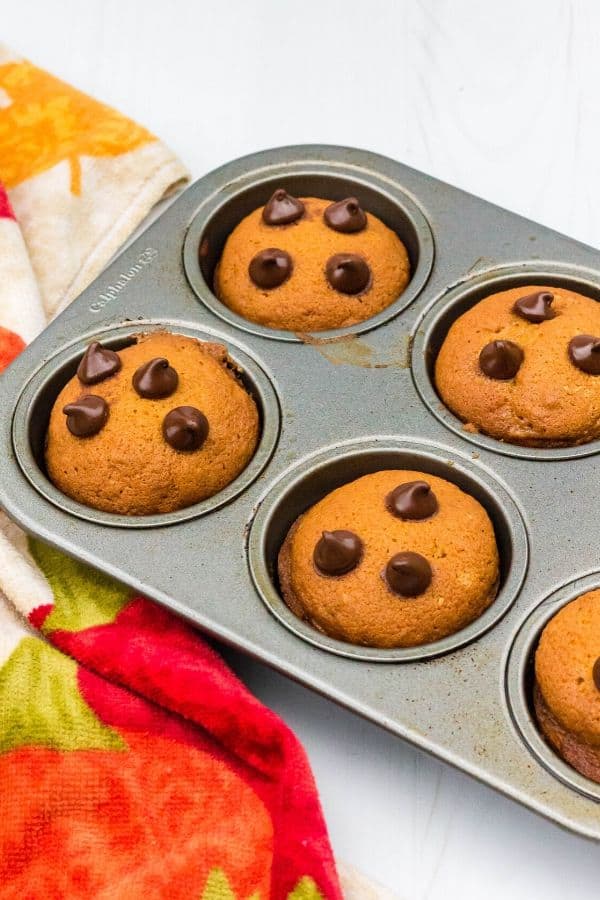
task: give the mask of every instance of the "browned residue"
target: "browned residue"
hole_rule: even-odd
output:
[[[410,334],[400,333],[394,347],[385,351],[379,350],[373,347],[356,335],[346,335],[329,338],[322,338],[311,334],[297,333],[297,337],[304,343],[311,345],[329,362],[335,365],[350,365],[368,369],[389,368],[408,368],[410,358]]]

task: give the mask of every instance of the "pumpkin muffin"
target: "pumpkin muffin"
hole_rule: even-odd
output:
[[[406,249],[398,236],[373,215],[362,210],[358,201],[353,197],[337,202],[312,197],[297,199],[279,188],[265,206],[254,211],[239,223],[228,238],[215,274],[214,287],[218,298],[240,316],[265,326],[303,333],[350,326],[374,316],[395,301],[406,287],[410,277],[410,264]]]
[[[61,391],[51,412],[46,442],[46,465],[49,478],[62,492],[81,503],[100,510],[132,516],[171,512],[213,496],[236,478],[254,455],[259,433],[259,415],[254,401],[240,382],[223,347],[165,331],[136,336],[136,342],[115,353],[95,342],[88,347],[75,375]]]
[[[564,606],[550,621],[543,630],[535,656],[534,708],[541,731],[552,748],[571,766],[585,776],[600,783],[600,590],[594,590],[581,596]]]
[[[450,329],[436,360],[435,379],[438,392],[445,405],[465,423],[465,430],[482,432],[502,441],[532,447],[564,447],[586,443],[600,436],[600,302],[564,288],[529,285],[494,294],[481,301],[457,319]]]
[[[366,475],[331,492],[300,517],[289,532],[279,554],[279,577],[284,600],[294,613],[331,637],[359,645],[388,648],[426,644],[455,633],[479,617],[495,598],[499,579],[499,557],[492,523],[480,503],[453,484],[438,477],[414,471],[390,470]]]

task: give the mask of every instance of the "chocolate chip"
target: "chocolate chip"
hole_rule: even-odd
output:
[[[336,290],[344,294],[353,295],[359,294],[367,288],[371,279],[371,271],[365,260],[356,254],[345,253],[343,254],[336,254],[329,258],[326,265],[326,277],[331,286]]]
[[[200,449],[208,436],[209,424],[205,415],[193,406],[179,406],[168,412],[164,419],[162,428],[164,439],[170,446],[179,451],[194,451]]]
[[[164,358],[154,358],[142,365],[135,371],[132,380],[133,387],[140,396],[147,399],[156,399],[168,397],[176,390],[178,383],[178,374],[169,364],[168,360]]]
[[[79,364],[77,371],[77,375],[79,379],[83,384],[90,385],[98,383],[118,372],[122,365],[121,360],[117,353],[107,348],[105,348],[97,341],[91,343],[86,350]]]
[[[358,201],[355,197],[351,197],[332,204],[325,209],[324,214],[324,220],[327,226],[333,230],[342,233],[355,233],[365,229],[367,222],[367,218]]]
[[[304,215],[305,209],[304,204],[298,199],[288,194],[285,190],[280,188],[275,191],[263,209],[262,216],[264,223],[270,226],[274,226],[291,224],[299,219]]]
[[[387,509],[394,515],[401,519],[408,520],[421,520],[426,519],[434,515],[438,509],[437,499],[429,484],[422,480],[416,480],[399,485],[389,493],[386,499]]]
[[[550,292],[546,291],[542,291],[522,297],[515,302],[513,306],[513,312],[529,322],[533,324],[539,324],[544,321],[554,318],[556,314],[551,305],[554,299],[554,295]]]
[[[487,376],[496,380],[509,380],[515,377],[524,359],[524,354],[521,348],[513,342],[506,340],[495,340],[484,346],[479,355],[479,364],[482,372]]]
[[[600,338],[590,335],[584,334],[573,337],[570,342],[568,350],[570,359],[576,367],[587,374],[594,375],[600,375]]]
[[[426,591],[432,581],[432,571],[429,562],[420,554],[408,551],[395,554],[388,562],[385,571],[385,579],[391,591],[399,595],[409,597],[415,597]]]
[[[592,675],[595,686],[598,691],[600,691],[600,656],[595,662],[592,671]]]
[[[290,277],[293,267],[292,260],[288,252],[275,248],[268,248],[256,254],[250,262],[248,271],[251,279],[257,287],[264,289],[272,289],[281,285]]]
[[[362,541],[355,533],[345,530],[337,530],[332,532],[323,531],[322,536],[314,547],[313,559],[315,566],[320,573],[333,576],[346,574],[357,566],[362,554]]]
[[[108,404],[103,398],[95,395],[86,395],[73,402],[66,405],[62,411],[67,416],[66,423],[69,430],[75,437],[90,437],[100,432],[108,420]]]

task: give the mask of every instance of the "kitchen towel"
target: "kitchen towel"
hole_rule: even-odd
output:
[[[342,895],[313,777],[304,751],[292,732],[250,693],[195,630],[149,600],[28,536],[0,515],[0,900],[151,898],[213,900],[341,900]],[[0,369],[5,368],[36,334],[93,279],[153,206],[188,177],[185,168],[161,142],[141,127],[0,46],[0,180],[7,190],[0,187]],[[364,883],[355,897],[377,896]]]

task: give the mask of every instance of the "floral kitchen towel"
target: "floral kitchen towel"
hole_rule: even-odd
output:
[[[0,900],[137,900],[341,900],[342,896],[313,778],[302,747],[287,727],[251,695],[193,629],[147,599],[24,534],[0,514]],[[146,130],[7,51],[0,49],[0,178],[8,190],[0,189],[0,369],[5,368],[52,316],[88,284],[155,203],[187,175],[172,153]]]
[[[169,149],[144,128],[15,55],[0,45],[0,179],[7,190],[28,250],[46,315],[51,318],[90,283],[149,211],[162,198],[187,179],[187,171]]]

